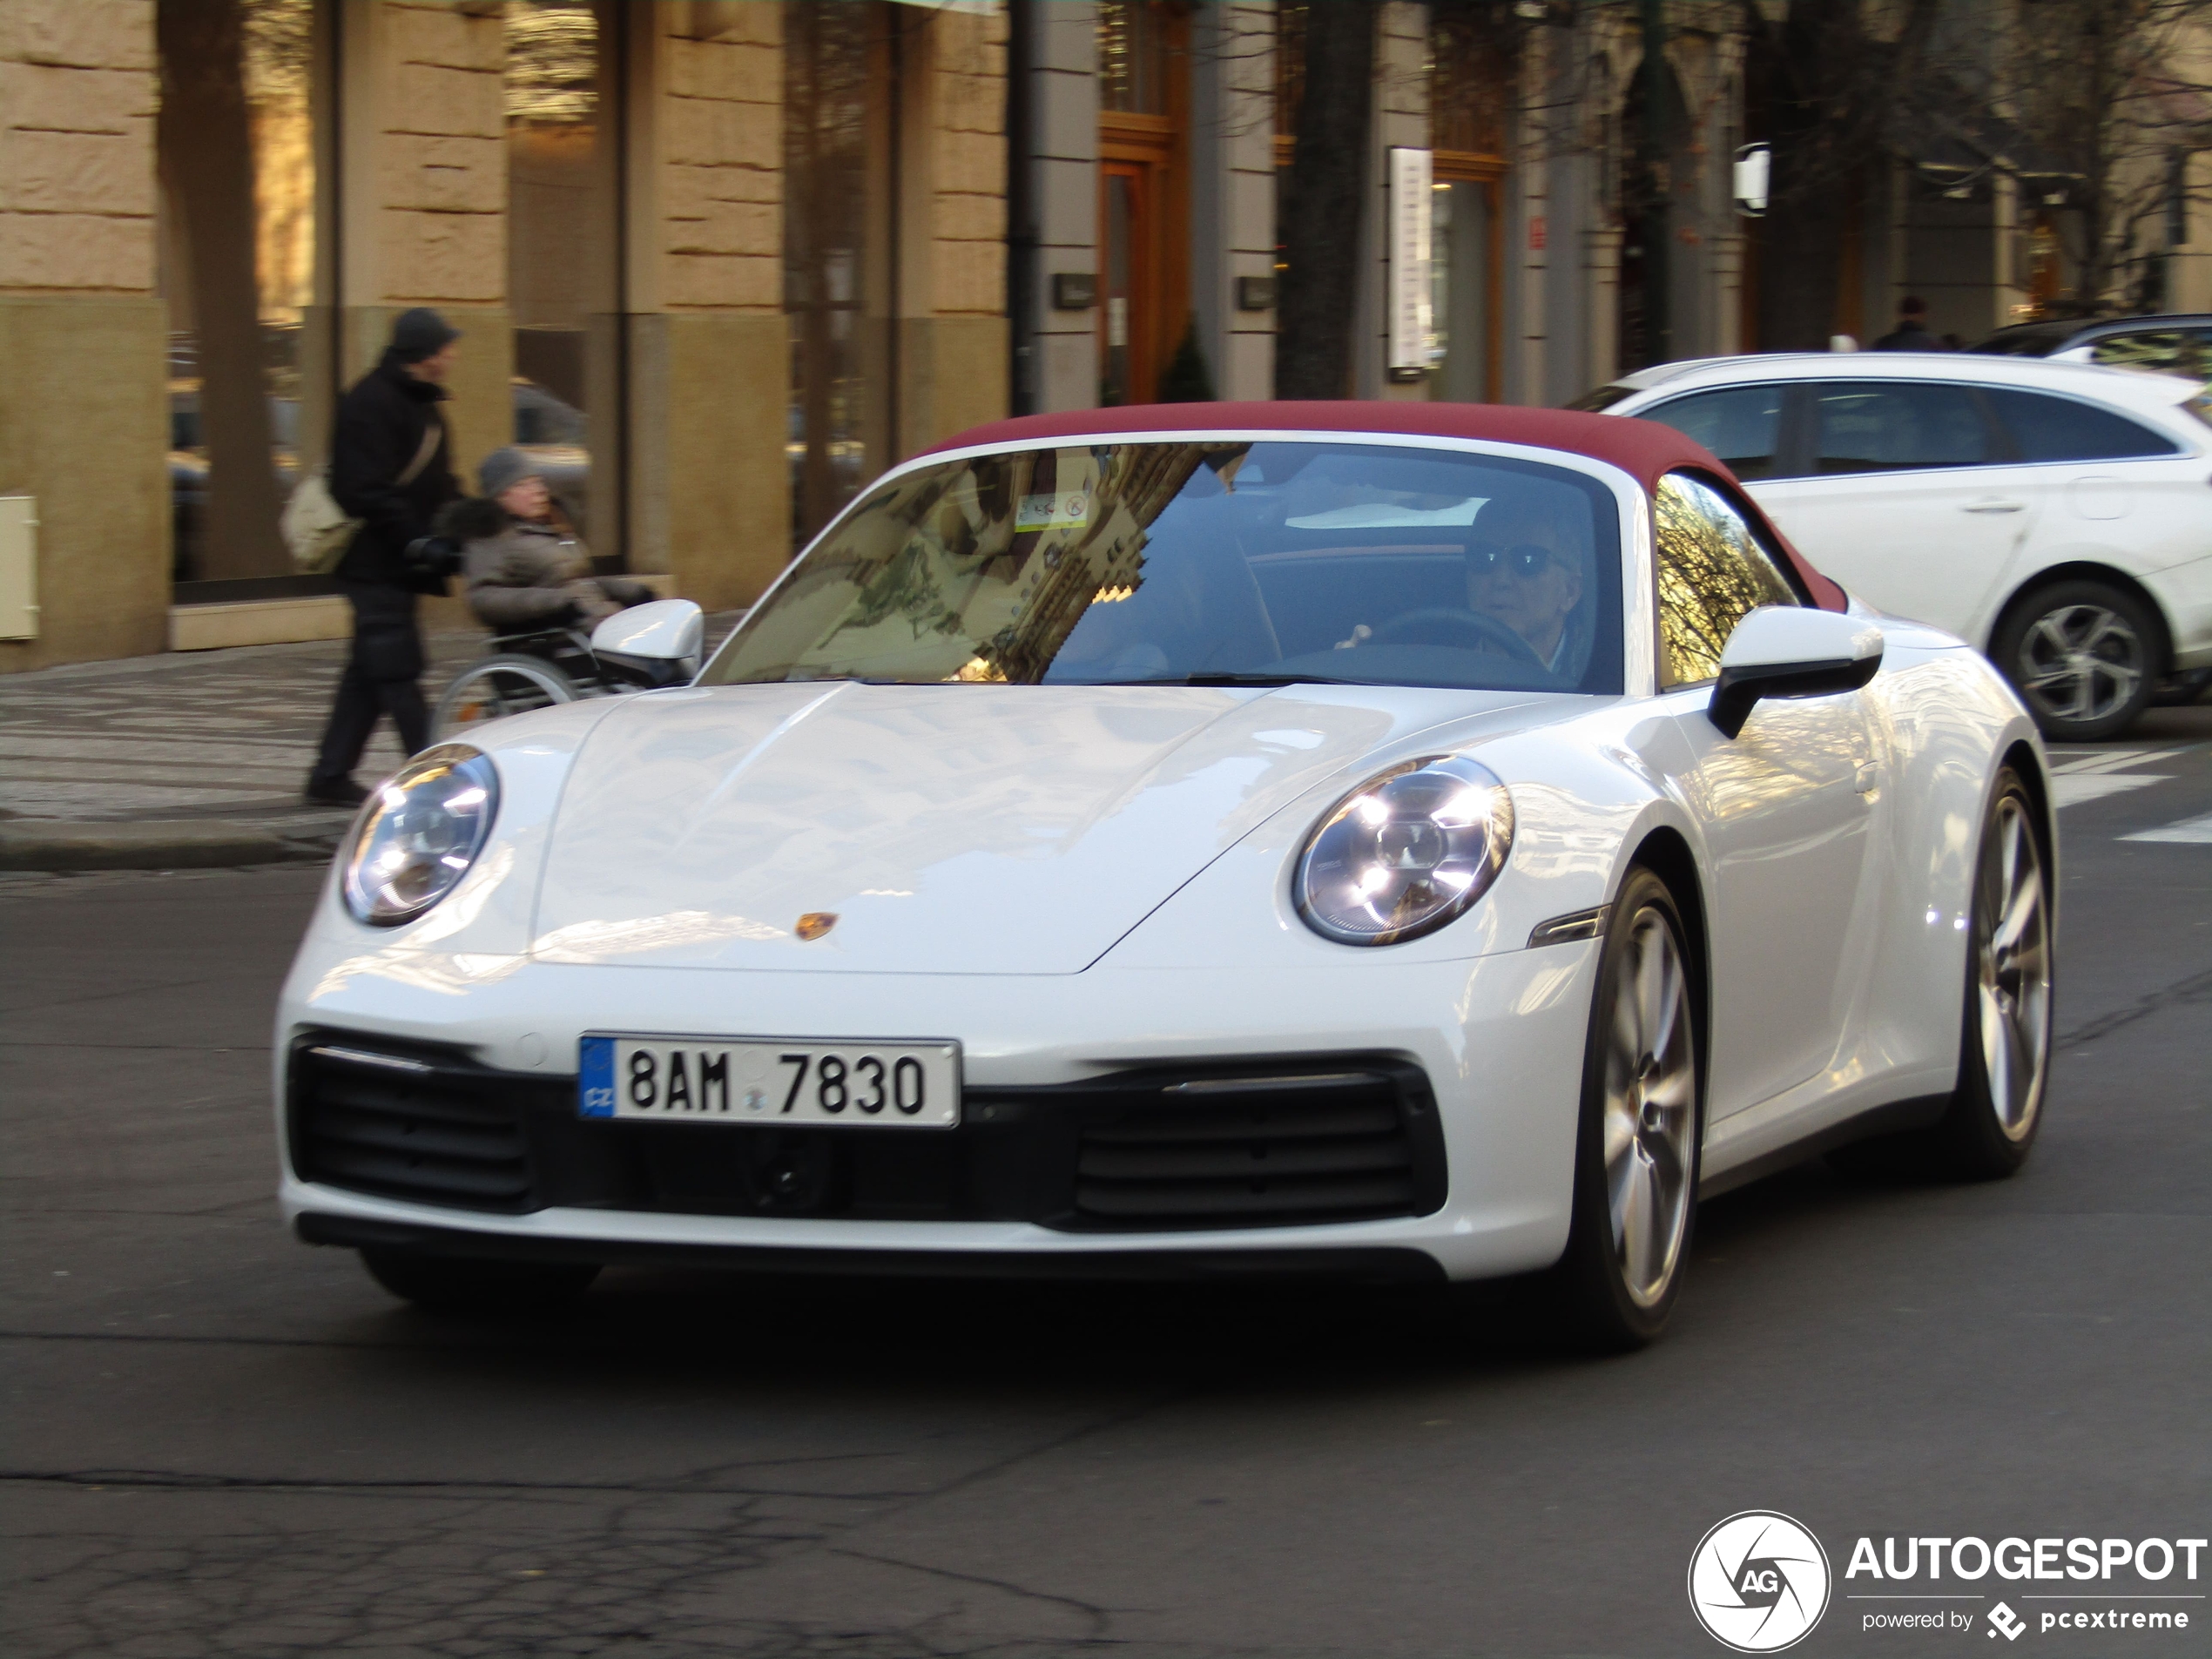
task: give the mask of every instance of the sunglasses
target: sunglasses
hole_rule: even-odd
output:
[[[1533,579],[1558,561],[1552,550],[1537,544],[1525,543],[1508,545],[1477,545],[1469,550],[1470,574],[1480,577],[1492,576],[1507,568],[1521,579]]]

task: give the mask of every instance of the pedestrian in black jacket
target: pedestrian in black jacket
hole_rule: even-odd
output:
[[[1876,341],[1871,349],[1877,351],[1940,352],[1952,349],[1945,340],[1937,336],[1926,327],[1928,307],[1922,299],[1909,296],[1902,300],[1898,308],[1899,321],[1897,328]]]
[[[380,714],[391,716],[404,751],[414,754],[429,744],[428,718],[419,684],[425,659],[416,618],[417,595],[443,593],[455,559],[409,549],[430,536],[437,509],[462,494],[450,468],[450,439],[439,408],[460,335],[435,310],[415,307],[399,317],[381,361],[339,403],[330,451],[328,486],[340,509],[363,523],[334,573],[354,615],[351,648],[305,795],[313,803],[353,806],[367,797],[352,778]]]

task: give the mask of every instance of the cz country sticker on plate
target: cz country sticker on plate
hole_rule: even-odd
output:
[[[781,1125],[951,1128],[960,1122],[961,1054],[956,1042],[749,1041],[592,1034],[581,1038],[578,1112],[586,1119]]]

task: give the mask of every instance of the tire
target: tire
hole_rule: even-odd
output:
[[[1971,907],[1959,1081],[1952,1103],[1932,1134],[1939,1170],[1960,1179],[1984,1180],[2010,1177],[2026,1162],[2040,1127],[2048,1081],[2053,1025],[2054,963],[2049,876],[2033,806],[2019,776],[2009,766],[1999,772],[1980,839]]]
[[[1699,1055],[1692,962],[1678,908],[1666,884],[1649,869],[1631,871],[1608,914],[1588,1039],[1574,1177],[1574,1205],[1569,1239],[1547,1298],[1577,1345],[1613,1352],[1642,1346],[1660,1335],[1680,1290],[1693,1231],[1702,1127],[1703,1065]]]
[[[368,1272],[388,1291],[428,1312],[496,1316],[534,1312],[565,1305],[581,1295],[600,1273],[598,1264],[509,1263],[383,1249],[364,1249],[360,1252]]]
[[[2162,670],[2158,646],[2161,635],[2156,619],[2137,595],[2094,579],[2057,582],[2016,602],[1993,639],[1992,658],[2027,704],[2047,738],[2055,742],[2094,742],[2114,736],[2133,722],[2155,692]]]
[[[2040,1126],[2048,1077],[2052,1024],[2054,961],[2047,867],[2029,797],[2017,773],[2006,767],[1999,771],[1979,841],[1970,909],[1957,1085],[1942,1116],[1929,1129],[1863,1140],[1827,1153],[1829,1164],[1850,1178],[1883,1183],[1937,1179],[1986,1180],[2007,1177],[2025,1163]],[[2007,929],[2008,917],[2024,925]]]
[[[485,721],[576,700],[580,694],[575,682],[557,667],[534,658],[519,655],[502,655],[487,658],[462,670],[444,691],[432,716],[432,741],[443,742]]]

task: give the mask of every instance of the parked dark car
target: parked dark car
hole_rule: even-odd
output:
[[[2092,320],[2073,319],[2027,323],[2000,329],[1966,349],[1976,353],[2043,357],[2178,374],[2200,381],[2212,378],[2212,314],[2187,314]]]

